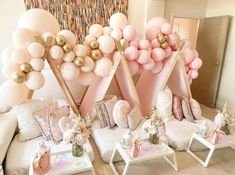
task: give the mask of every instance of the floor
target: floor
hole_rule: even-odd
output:
[[[160,159],[152,161],[147,161],[143,163],[131,166],[129,172],[128,170],[128,175],[235,175],[235,150],[228,148],[225,149],[217,150],[212,158],[208,168],[205,168],[195,160],[186,152],[176,152],[178,162],[179,170],[177,173],[164,159]],[[108,164],[102,161],[95,143],[91,139],[91,143],[95,154],[95,160],[93,164],[97,175],[112,175],[113,173],[111,169]],[[205,106],[202,106],[203,115],[211,119],[215,116],[216,110],[209,108]],[[124,168],[124,162],[119,163],[119,162],[115,164],[117,169],[121,173]],[[201,154],[206,156],[206,151]]]

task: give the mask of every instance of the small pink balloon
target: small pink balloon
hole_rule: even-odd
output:
[[[12,58],[13,62],[17,64],[27,63],[31,60],[30,59],[28,52],[23,48],[15,48],[13,52],[12,53]]]
[[[160,42],[159,44],[158,39],[153,39],[151,42],[151,44],[152,48],[156,48],[160,47]]]
[[[4,64],[8,64],[12,63],[12,52],[14,51],[14,47],[8,47],[4,49],[1,54],[1,60],[3,64],[4,66]]]
[[[146,50],[151,49],[151,45],[149,41],[145,39],[143,39],[139,41],[139,49],[142,50]]]
[[[188,74],[188,72],[190,69],[188,65],[185,65],[185,70]]]
[[[147,40],[151,42],[153,39],[157,38],[157,34],[160,32],[160,28],[155,26],[151,26],[151,27],[147,29],[145,33],[146,37]]]
[[[161,32],[165,34],[170,34],[172,32],[172,28],[170,24],[168,23],[166,23],[162,25],[161,28]]]
[[[123,30],[123,38],[129,41],[131,41],[135,39],[136,35],[136,29],[131,25],[127,25]]]
[[[135,60],[138,56],[138,52],[137,48],[133,47],[134,46],[130,46],[126,48],[124,52],[125,57],[126,55],[127,60]]]
[[[96,65],[94,71],[95,74],[102,77],[107,77],[112,69],[112,61],[108,58],[104,57],[100,59],[101,60],[96,61]]]
[[[169,48],[165,49],[165,57],[167,57],[167,58],[171,56],[172,52],[172,51],[171,47],[167,47]]]
[[[148,62],[144,64],[143,63],[143,68],[148,71],[149,71],[155,68],[155,63],[153,59],[151,57]]]
[[[11,79],[13,73],[17,72],[19,69],[19,65],[17,64],[12,64],[14,63],[10,64],[6,64],[4,65],[2,70],[3,74],[7,79]]]
[[[154,50],[153,48],[151,55],[154,60],[158,62],[162,61],[165,57],[166,56],[165,51],[161,48],[155,48]]]
[[[193,59],[193,60],[189,65],[190,68],[196,70],[194,69],[198,69],[201,68],[202,64],[203,64],[201,59],[200,58],[197,58]]]
[[[188,74],[190,78],[195,79],[198,77],[198,71],[196,70],[189,70]]]
[[[15,82],[11,80],[7,80],[7,81],[3,83],[0,87],[0,97],[1,101],[5,103],[6,105],[11,106],[19,104],[25,100],[27,99],[29,90],[25,85],[24,83],[15,83]]]
[[[99,49],[105,54],[109,54],[113,52],[115,48],[115,44],[114,39],[110,36],[107,35],[103,35],[99,37],[97,41],[99,42]]]
[[[151,72],[155,74],[159,73],[162,69],[163,67],[163,63],[161,62],[157,62],[156,61],[155,66],[152,70]]]
[[[193,57],[196,58],[200,57],[199,56],[199,54],[197,50],[193,49],[192,48],[193,53]]]
[[[32,71],[27,74],[27,78],[25,82],[25,84],[29,89],[33,90],[37,90],[42,88],[45,82],[44,76],[40,73],[42,72]]]
[[[187,48],[191,48],[191,45],[189,40],[185,39],[181,40],[184,42],[183,51]]]
[[[192,49],[188,48],[185,48],[183,52],[184,58],[184,60],[185,64],[189,64],[193,59],[193,53]]]
[[[171,46],[176,45],[177,42],[179,42],[180,38],[178,34],[174,33],[168,35],[169,39],[169,45]]]
[[[139,64],[143,64],[147,63],[150,58],[150,54],[149,51],[145,50],[139,50],[139,55],[137,59],[137,61]]]
[[[138,48],[138,41],[136,40],[134,40],[130,42],[129,45],[134,47]]]
[[[128,65],[131,75],[134,75],[138,72],[139,68],[139,64],[135,61],[128,61]]]
[[[78,83],[84,86],[87,86],[93,83],[95,80],[97,76],[96,75],[93,71],[89,71],[91,72],[80,72],[80,73],[78,77]]]

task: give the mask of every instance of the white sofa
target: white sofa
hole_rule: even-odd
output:
[[[198,131],[199,129],[199,123],[203,120],[206,120],[208,122],[210,129],[212,129],[213,131],[214,126],[213,122],[205,118],[201,120],[195,120],[195,123],[189,122],[185,119],[183,121],[179,121],[175,119],[172,120],[167,123],[166,124],[166,135],[168,138],[169,145],[180,151],[186,150],[189,143],[191,137],[193,133]],[[92,127],[92,136],[97,146],[100,153],[100,155],[103,161],[108,162],[110,161],[112,153],[115,147],[116,143],[120,141],[124,132],[128,130],[128,129],[117,127],[117,126],[111,129],[106,127],[107,128],[101,128],[99,122],[95,120]],[[138,126],[136,130],[132,133],[136,138],[143,139],[148,137],[148,135],[143,131],[141,126],[145,120],[144,118],[141,123]],[[194,144],[192,149],[197,150],[204,148],[200,145],[196,144]]]

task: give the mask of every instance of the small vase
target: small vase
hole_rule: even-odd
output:
[[[158,138],[157,133],[153,134],[150,133],[149,136],[149,142],[152,144],[159,144],[159,136]]]
[[[226,124],[220,129],[227,135],[231,134],[230,133],[230,130],[228,124]]]
[[[72,147],[72,155],[75,157],[79,157],[83,155],[83,145],[73,144]]]

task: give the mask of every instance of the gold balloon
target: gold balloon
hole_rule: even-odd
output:
[[[66,38],[62,35],[57,35],[55,39],[57,45],[62,46],[66,44]]]
[[[25,73],[21,71],[18,71],[12,74],[12,78],[16,83],[20,83],[24,82],[26,78],[26,74]]]
[[[163,49],[167,49],[169,46],[168,42],[165,42],[161,44],[161,46]]]
[[[85,63],[84,58],[82,57],[75,57],[73,61],[74,65],[78,67],[82,67]]]
[[[99,44],[98,41],[94,40],[93,40],[89,43],[89,45],[91,48],[92,49],[98,49],[99,48]]]
[[[24,64],[21,64],[19,68],[20,68],[20,70],[24,73],[29,73],[31,69],[31,65],[27,63],[22,63]]]
[[[99,60],[102,56],[102,54],[100,50],[98,49],[94,49],[96,50],[92,50],[91,53],[91,58],[94,60]]]
[[[157,35],[157,37],[161,37],[165,35],[161,32],[160,31]]]
[[[72,49],[72,48],[71,44],[67,43],[63,46],[64,53],[65,51],[66,53],[71,51]]]
[[[158,38],[157,38],[160,44],[164,43],[166,41],[164,35],[160,35],[162,36],[158,36]]]
[[[165,41],[167,41],[168,43],[169,39],[168,35],[164,35]]]

